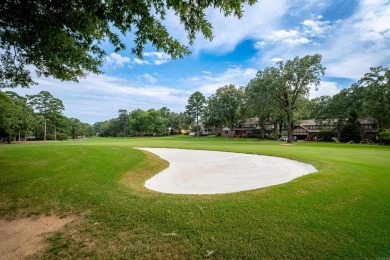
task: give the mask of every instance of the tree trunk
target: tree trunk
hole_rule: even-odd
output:
[[[54,134],[55,142],[57,139],[56,127],[54,127]]]
[[[288,113],[287,120],[287,130],[288,134],[287,139],[287,143],[290,143],[288,144],[292,143],[291,136],[292,138],[292,116],[289,114]]]
[[[197,124],[197,137],[199,137],[199,121],[198,117],[196,118]]]
[[[44,119],[44,141],[46,141],[46,132],[47,128],[46,119]]]
[[[274,140],[278,140],[278,124],[276,119],[274,122]]]

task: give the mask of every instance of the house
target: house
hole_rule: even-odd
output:
[[[309,120],[301,120],[296,124],[294,125],[292,133],[293,136],[297,136],[298,140],[314,140],[318,137],[318,133],[324,131],[332,132],[337,135],[338,120],[332,120],[316,121],[312,119]],[[365,133],[363,138],[374,139],[379,131],[378,124],[376,119],[358,119]]]
[[[227,127],[223,128],[221,132],[221,136],[230,137],[228,136],[239,137],[250,137],[259,136],[261,133],[261,127],[259,123],[259,119],[257,118],[250,118],[248,119],[239,121],[239,122],[233,130],[231,130]],[[273,127],[274,127],[272,123],[266,122],[265,127],[266,132],[269,133],[273,131]]]
[[[294,124],[292,131],[292,135],[297,137],[298,140],[314,140],[318,137],[318,133],[324,131],[333,132],[336,136],[338,131],[337,126],[337,120],[331,120],[317,121],[313,119],[307,120],[301,120]],[[223,128],[221,132],[221,136],[245,137],[258,136],[261,134],[261,129],[258,118],[249,118],[249,119],[240,121],[232,131],[228,128]],[[378,124],[376,119],[358,119],[365,132],[364,138],[374,139],[379,131]],[[264,128],[265,134],[269,134],[274,131],[275,124],[266,121]],[[286,125],[282,125],[278,131],[286,132],[287,130]],[[275,126],[279,128],[278,124]]]

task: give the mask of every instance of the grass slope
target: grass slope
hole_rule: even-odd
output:
[[[50,248],[34,257],[41,258],[143,258],[147,259],[188,258],[344,258],[390,257],[390,147],[312,143],[297,143],[289,146],[276,142],[269,142],[244,139],[165,137],[166,138],[91,139],[80,142],[63,142],[28,145],[0,145],[0,218],[15,218],[40,214],[79,215],[78,221],[73,222],[63,233],[57,233],[49,238]],[[143,186],[144,181],[165,167],[167,163],[133,148],[142,146],[155,147],[167,147],[216,150],[281,156],[313,164],[320,171],[315,174],[307,175],[286,184],[256,190],[220,195],[177,195],[163,194],[147,190]]]

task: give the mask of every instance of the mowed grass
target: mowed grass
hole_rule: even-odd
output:
[[[198,259],[207,257],[218,259],[301,258],[321,259],[326,258],[390,258],[390,147],[362,145],[347,145],[316,143],[297,143],[293,145],[285,145],[279,142],[207,137],[200,138],[186,137],[165,137],[161,138],[95,138],[77,142],[56,142],[41,144],[0,145],[0,218],[14,219],[21,217],[54,214],[62,216],[73,215],[77,218],[63,230],[48,238],[49,248],[33,257],[40,258],[161,259]],[[299,178],[288,183],[255,190],[219,195],[181,195],[163,194],[143,188],[144,181],[169,165],[156,157],[132,147],[168,147],[239,152],[280,156],[313,164],[320,172]]]

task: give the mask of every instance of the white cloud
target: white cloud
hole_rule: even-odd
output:
[[[269,61],[272,63],[276,63],[282,61],[283,61],[283,59],[279,57],[274,57],[276,58],[273,58]]]
[[[381,0],[362,0],[357,11],[349,18],[344,21],[340,26],[334,37],[330,38],[327,47],[322,51],[327,68],[327,75],[338,77],[343,77],[356,80],[360,78],[369,71],[369,67],[381,66],[390,66],[390,2]]]
[[[170,55],[163,52],[146,52],[142,54],[147,58],[153,63],[156,65],[160,65],[168,62],[171,58],[171,56]]]
[[[202,71],[202,73],[207,74],[211,74],[211,72],[209,71]]]
[[[321,54],[323,57],[322,63],[326,68],[326,76],[356,80],[360,79],[364,74],[368,72],[370,67],[381,66],[390,66],[390,2],[387,0],[362,0],[356,8],[353,14],[340,20],[328,21],[323,17],[319,15],[314,15],[315,11],[309,11],[311,18],[303,18],[298,27],[291,29],[282,29],[274,30],[267,35],[262,36],[255,45],[259,50],[257,62],[261,66],[266,66],[273,57],[279,57],[285,60],[291,59],[297,56],[302,57],[309,54]],[[307,43],[303,44],[290,45],[288,49],[281,41],[296,43]]]
[[[75,117],[84,122],[93,123],[108,120],[118,115],[118,110],[123,108],[129,111],[139,108],[145,110],[152,108],[158,109],[165,106],[175,112],[182,112],[191,93],[185,90],[173,88],[168,86],[160,85],[154,85],[157,81],[153,83],[153,76],[148,74],[143,77],[150,80],[142,82],[134,82],[128,79],[113,76],[101,75],[89,75],[84,79],[80,79],[79,83],[71,82],[61,82],[52,78],[40,78],[34,79],[40,84],[29,89],[22,89],[20,88],[12,90],[22,95],[39,93],[41,91],[49,91],[53,96],[62,100],[65,107],[65,115],[68,117]]]
[[[260,0],[253,6],[244,5],[244,15],[239,19],[233,16],[226,17],[221,13],[219,9],[209,8],[207,11],[207,17],[213,26],[213,33],[214,37],[211,42],[203,38],[202,35],[198,35],[193,48],[193,52],[196,54],[202,51],[206,51],[218,53],[225,53],[232,50],[243,40],[254,37],[256,38],[260,35],[266,34],[274,29],[277,25],[280,18],[284,13],[286,6],[286,0],[276,0],[272,1]]]
[[[135,58],[133,59],[135,64],[141,65],[145,64],[149,64],[149,62],[145,60],[142,60],[138,58]]]
[[[333,26],[331,22],[330,21],[310,20],[306,20],[303,22],[305,35],[308,35],[312,37],[322,37],[329,31],[333,29]]]
[[[322,96],[329,95],[327,96],[332,96],[338,93],[339,93],[342,88],[335,82],[326,81],[322,81],[319,86],[317,91],[316,91],[314,86],[312,87],[311,87],[309,95],[311,99]]]
[[[237,87],[244,86],[252,79],[256,76],[257,70],[253,68],[232,67],[221,73],[211,76],[210,74],[202,75],[196,77],[192,77],[181,80],[181,83],[194,91],[199,91],[205,95],[208,96],[215,93],[216,89],[217,89],[226,85],[233,84]]]
[[[121,67],[125,64],[130,62],[131,61],[129,57],[126,57],[121,55],[117,53],[112,53],[108,56],[106,56],[106,64],[108,64],[108,65],[112,64],[116,66]]]
[[[157,81],[157,79],[151,75],[147,73],[144,74],[139,77],[140,79],[145,81],[151,84],[155,84]]]

